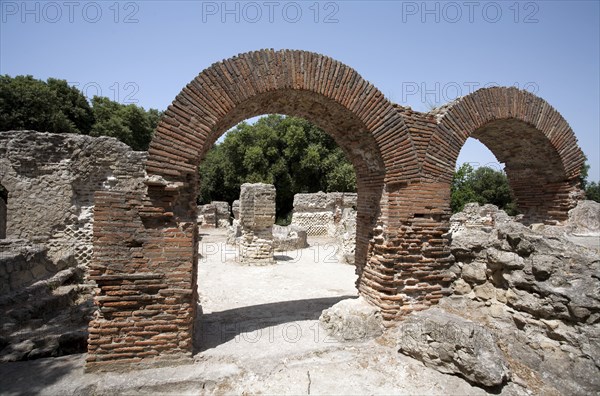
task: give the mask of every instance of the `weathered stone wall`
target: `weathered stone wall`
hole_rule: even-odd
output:
[[[4,295],[18,290],[31,284],[35,281],[51,275],[64,268],[60,268],[53,262],[47,257],[48,249],[45,245],[35,244],[23,239],[5,239],[0,241],[0,295]]]
[[[307,232],[304,228],[292,225],[285,226],[273,225],[273,234],[274,250],[276,251],[283,252],[301,249],[308,247]]]
[[[229,228],[231,221],[231,212],[229,204],[227,202],[219,201],[214,201],[208,204],[198,206],[198,225],[202,228]]]
[[[557,388],[561,394],[588,394],[599,387],[600,347],[597,341],[600,336],[600,283],[598,276],[600,267],[598,238],[594,236],[587,237],[595,242],[595,246],[589,246],[581,240],[573,239],[572,232],[578,228],[576,224],[569,224],[574,218],[559,227],[528,227],[518,222],[493,205],[480,206],[476,203],[466,205],[464,211],[452,216],[452,238],[451,249],[456,261],[451,267],[453,296],[444,299],[442,306],[451,311],[480,323],[496,333],[495,339],[507,357],[520,381],[543,382]],[[584,201],[574,212],[593,210],[597,216],[600,212],[600,204],[591,205]],[[446,364],[447,360],[438,364]]]
[[[4,191],[2,187],[0,185],[0,239],[2,239],[6,238],[6,232],[7,218],[6,220],[7,212],[7,205],[6,203],[8,194],[4,192]]]
[[[352,207],[344,207],[341,212],[341,216],[336,228],[336,240],[339,246],[338,257],[342,263],[355,264],[356,233],[357,211]]]
[[[291,225],[305,228],[309,236],[325,236],[334,237],[338,244],[338,258],[344,263],[355,264],[357,213],[356,209],[358,198],[357,193],[327,193],[319,192],[296,194],[294,198],[294,206]]]
[[[114,189],[119,190],[143,190],[145,153],[132,151],[129,147],[113,138],[103,137],[96,138],[82,135],[41,133],[30,131],[0,132],[0,183],[8,190],[7,215],[7,237],[30,239],[48,246],[50,259],[57,261],[68,255],[74,255],[79,264],[90,263],[92,253],[93,193],[98,190]]]
[[[260,264],[273,263],[273,227],[275,220],[276,207],[275,203],[276,193],[274,185],[258,183],[254,184],[246,183],[241,185],[239,212],[239,221],[241,226],[240,249],[240,262],[245,263]]]
[[[319,192],[317,193],[302,193],[294,195],[294,206],[291,224],[305,228],[309,236],[329,236],[334,237],[340,234],[340,225],[344,214],[344,210],[351,209],[356,209],[357,203],[357,193],[337,193],[339,192],[327,193]]]

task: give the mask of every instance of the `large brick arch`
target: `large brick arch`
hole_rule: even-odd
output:
[[[147,168],[149,174],[161,175],[170,180],[185,180],[187,175],[195,175],[197,166],[204,154],[224,131],[246,118],[261,114],[277,112],[305,117],[326,129],[346,152],[360,174],[384,173],[383,162],[395,156],[399,145],[403,152],[403,178],[407,179],[415,175],[418,170],[410,136],[402,118],[380,91],[349,67],[331,58],[311,52],[286,50],[263,50],[243,54],[214,64],[199,75],[183,89],[166,111],[150,146]],[[384,142],[397,144],[395,148]]]
[[[197,189],[197,167],[206,152],[224,132],[242,120],[265,113],[277,113],[303,117],[318,125],[332,136],[353,164],[357,175],[358,209],[356,262],[359,276],[367,258],[367,248],[377,216],[385,176],[393,174],[398,178],[408,178],[417,171],[416,156],[403,119],[380,91],[349,67],[331,58],[310,52],[285,50],[281,51],[264,50],[242,54],[214,64],[202,72],[183,89],[166,111],[150,145],[147,170],[150,175],[157,175],[169,180],[184,182],[187,191],[181,191],[180,202],[173,202],[174,210],[185,217],[185,210],[194,199]],[[404,156],[398,161],[397,147],[404,147]]]
[[[566,219],[567,211],[573,206],[577,192],[581,167],[584,163],[584,156],[577,143],[577,139],[567,121],[546,101],[529,92],[515,88],[495,87],[478,90],[443,107],[435,113],[437,125],[429,144],[424,164],[429,179],[450,181],[461,149],[469,137],[476,138],[489,148],[500,162],[505,164],[505,171],[519,208],[529,222]]]

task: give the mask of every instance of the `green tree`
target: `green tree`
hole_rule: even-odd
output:
[[[586,185],[586,189],[585,191],[586,195],[586,199],[595,201],[600,203],[600,183],[594,182],[590,182]]]
[[[43,132],[64,133],[79,133],[88,134],[91,130],[93,115],[89,104],[81,92],[74,87],[70,87],[65,80],[60,80],[51,78],[46,82],[35,79],[31,76],[21,76],[11,77],[3,74],[0,78],[0,130],[25,130],[29,129]]]
[[[590,166],[587,161],[587,157],[584,156],[585,160],[584,164],[581,169],[580,175],[581,187],[584,190],[586,199],[595,201],[596,202],[600,202],[600,182],[590,182],[587,180],[588,178]]]
[[[105,97],[95,96],[92,100],[92,106],[95,122],[91,130],[91,136],[109,136],[114,137],[125,143],[135,150],[147,150],[151,141],[154,131],[158,123],[161,113],[153,109],[146,111],[144,109],[133,104],[125,105],[111,100]]]
[[[199,169],[200,181],[199,202],[206,203],[216,199],[231,202],[239,197],[240,185],[246,182],[260,182],[274,184],[277,190],[277,215],[279,219],[285,218],[292,208],[294,195],[299,192],[336,191],[356,191],[356,179],[352,165],[348,162],[344,154],[329,135],[304,119],[277,115],[271,115],[261,118],[253,125],[243,122],[239,124],[227,134],[223,142],[214,146],[207,154]]]
[[[53,78],[48,78],[47,83],[48,87],[55,93],[58,100],[59,111],[63,113],[74,125],[78,133],[85,134],[90,134],[94,122],[94,117],[93,112],[85,96],[75,87],[69,86],[66,80],[62,80]]]
[[[510,189],[506,175],[502,172],[488,167],[482,167],[475,169],[468,163],[464,163],[458,168],[454,174],[451,189],[451,208],[453,213],[461,211],[466,203],[473,202],[477,202],[481,204],[491,203],[506,211],[509,214],[513,215],[517,213],[516,207],[512,198]]]
[[[29,129],[44,132],[90,134],[94,136],[113,136],[137,150],[147,150],[153,134],[162,113],[154,109],[146,110],[133,104],[124,105],[103,97],[93,97],[91,106],[83,94],[75,87],[69,86],[65,80],[50,78],[45,82],[29,76],[11,77],[3,74],[0,78],[0,131],[11,130],[25,130]]]

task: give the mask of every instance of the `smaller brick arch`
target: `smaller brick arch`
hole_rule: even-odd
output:
[[[429,172],[426,177],[450,182],[461,149],[469,137],[477,139],[489,148],[500,162],[505,163],[505,171],[519,208],[529,222],[565,219],[568,211],[575,203],[574,197],[578,194],[578,186],[581,167],[584,163],[584,155],[578,146],[576,137],[566,120],[546,101],[528,92],[516,88],[495,87],[478,90],[435,111],[437,125],[429,144],[424,168]]]

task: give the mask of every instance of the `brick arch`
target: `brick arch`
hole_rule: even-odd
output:
[[[303,117],[319,126],[333,137],[352,163],[357,174],[358,208],[356,262],[359,276],[366,261],[373,227],[379,215],[379,208],[385,178],[390,175],[398,179],[409,177],[417,172],[417,158],[412,146],[412,141],[402,117],[380,91],[349,67],[331,58],[311,52],[287,50],[262,50],[243,54],[214,64],[202,72],[183,89],[166,111],[151,142],[146,168],[149,176],[158,176],[171,182],[182,183],[182,187],[169,206],[181,219],[196,216],[189,202],[194,202],[197,189],[197,166],[215,141],[226,131],[244,119],[267,113],[277,113]],[[157,191],[157,202],[164,199],[164,193]],[[399,155],[398,147],[404,148]]]
[[[304,117],[324,128],[346,152],[360,174],[384,173],[384,163],[396,154],[394,148],[384,145],[387,140],[407,147],[403,157],[404,178],[408,179],[417,172],[417,158],[412,149],[412,142],[402,118],[380,91],[349,67],[329,57],[305,51],[283,50],[262,50],[243,54],[214,64],[202,72],[183,89],[166,111],[157,129],[150,146],[147,170],[150,175],[158,175],[170,180],[185,180],[187,175],[195,174],[197,166],[205,153],[226,130],[246,118],[267,113],[279,113]]]
[[[435,111],[437,125],[429,144],[424,162],[425,178],[450,182],[461,149],[469,137],[477,139],[489,148],[500,162],[505,163],[505,171],[519,208],[528,221],[564,220],[574,203],[573,199],[578,192],[579,177],[584,158],[572,129],[563,117],[547,102],[531,93],[516,88],[495,87],[482,89],[459,99]]]

